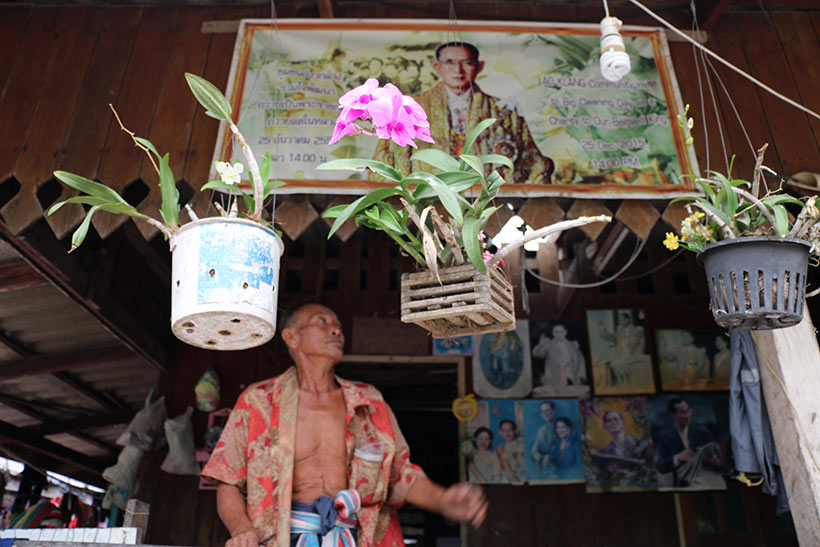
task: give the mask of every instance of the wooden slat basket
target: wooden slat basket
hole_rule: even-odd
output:
[[[513,289],[503,272],[494,268],[488,268],[486,274],[481,274],[471,263],[439,269],[440,283],[430,271],[402,274],[401,291],[401,320],[406,323],[414,323],[428,330],[434,337],[445,338],[491,332],[515,330]]]

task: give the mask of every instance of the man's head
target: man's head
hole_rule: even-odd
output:
[[[471,88],[477,76],[483,68],[484,62],[479,60],[479,54],[477,48],[471,44],[460,42],[448,42],[438,47],[435,58],[431,63],[434,70],[439,76],[441,80],[450,90],[459,95]]]
[[[613,410],[609,410],[604,414],[603,421],[604,428],[610,435],[614,435],[624,430],[624,422],[620,412]]]
[[[552,334],[553,338],[558,339],[565,339],[567,335],[567,329],[562,325],[559,324],[554,326],[552,330]]]
[[[548,422],[553,422],[555,418],[555,404],[549,401],[543,401],[540,406],[540,412],[543,419]]]
[[[671,418],[677,429],[681,430],[681,431],[691,423],[691,416],[692,412],[687,402],[681,398],[675,397],[668,402],[668,411]]]
[[[339,362],[343,356],[344,338],[341,324],[335,313],[327,307],[317,303],[305,303],[296,306],[284,314],[282,325],[282,337],[287,346],[290,354],[298,365],[305,360],[326,360],[334,364]]]

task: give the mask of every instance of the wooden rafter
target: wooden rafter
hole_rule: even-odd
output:
[[[135,358],[134,354],[128,349],[121,346],[108,347],[88,350],[84,350],[26,358],[16,361],[3,363],[0,369],[0,381],[4,381],[38,375],[89,367],[104,365],[127,360]]]
[[[698,17],[702,29],[708,30],[714,27],[722,15],[733,1],[729,0],[718,0],[706,2],[700,1],[696,3],[698,10],[699,10]]]
[[[30,449],[76,466],[83,469],[99,474],[106,467],[106,463],[38,436],[33,435],[22,428],[17,427],[0,421],[0,437],[8,442],[22,445]]]
[[[38,286],[47,285],[48,281],[40,275],[37,271],[24,261],[19,261],[0,265],[0,293],[10,291],[34,287]]]
[[[99,414],[80,416],[64,420],[50,420],[41,424],[29,426],[22,428],[33,435],[44,436],[62,433],[72,433],[82,430],[86,430],[123,424],[129,422],[135,414],[135,410],[121,410],[113,412],[107,412]]]
[[[52,376],[73,390],[98,403],[104,408],[108,410],[121,410],[127,408],[119,399],[107,393],[98,391],[69,372],[62,371],[53,373]]]
[[[333,7],[333,0],[318,0],[318,6],[320,17],[325,18],[334,18]]]

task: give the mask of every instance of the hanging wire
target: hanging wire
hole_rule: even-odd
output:
[[[783,101],[808,114],[820,120],[820,115],[812,110],[783,95],[752,76],[728,61],[724,59],[701,44],[676,28],[637,0],[628,0],[641,9],[653,18],[685,40],[691,43],[704,52],[726,66]]]
[[[634,250],[627,263],[611,276],[600,281],[589,283],[567,283],[550,279],[543,277],[536,273],[530,267],[525,267],[526,271],[538,280],[551,285],[570,288],[592,288],[602,286],[615,280],[633,264],[644,248],[649,238],[642,240],[638,239]],[[641,273],[641,276],[646,275]]]
[[[603,4],[605,12],[605,17],[610,17],[609,9],[607,0],[603,0]]]

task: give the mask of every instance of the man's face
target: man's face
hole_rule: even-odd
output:
[[[691,416],[692,412],[687,403],[685,401],[678,403],[675,407],[675,411],[671,415],[673,421],[677,427],[681,430],[689,425],[691,421]]]
[[[566,338],[567,332],[565,328],[561,325],[558,325],[553,328],[552,332],[553,338],[558,339],[562,339]]]
[[[442,49],[439,53],[438,58],[432,61],[433,68],[438,74],[444,84],[456,94],[460,94],[470,88],[474,82],[476,77],[483,67],[484,63],[474,58],[469,49],[462,46],[449,46]]]
[[[290,332],[287,342],[291,350],[309,357],[329,358],[338,362],[343,357],[344,337],[342,330],[342,326],[336,314],[330,309],[318,304],[309,304],[298,310],[291,326],[287,328]]]
[[[552,422],[555,417],[555,409],[549,404],[546,403],[541,405],[540,409],[542,418],[548,422]]]
[[[611,434],[615,434],[623,430],[624,425],[623,420],[618,412],[609,412],[605,415],[604,422],[604,428],[607,432]]]

